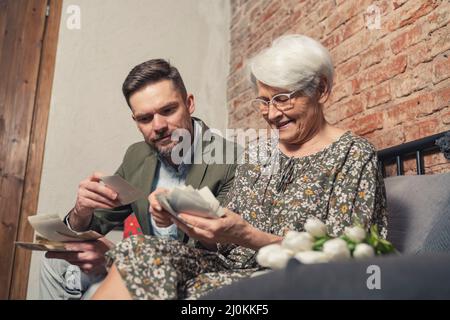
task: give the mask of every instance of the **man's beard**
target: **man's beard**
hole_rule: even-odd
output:
[[[173,148],[175,147],[178,142],[176,142],[172,141],[169,145],[159,146],[155,146],[158,153],[163,157],[167,159],[170,159]]]
[[[169,144],[165,145],[158,145],[157,142],[150,143],[157,151],[160,156],[166,159],[170,162],[171,162],[172,151],[180,142],[180,140],[176,141],[172,140]],[[180,129],[187,130],[192,123],[193,120],[189,117],[190,118],[185,119],[181,125],[171,134],[171,139],[173,136],[176,140],[176,130]],[[159,137],[162,137],[166,136],[167,132],[164,132],[160,133]],[[192,137],[193,133],[193,128],[190,133],[190,137]]]

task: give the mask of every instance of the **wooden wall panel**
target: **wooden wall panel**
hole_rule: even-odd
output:
[[[43,162],[48,119],[50,105],[58,36],[62,7],[62,0],[49,0],[50,9],[44,36],[38,82],[36,100],[32,125],[25,179],[24,192],[23,196],[17,237],[18,241],[33,241],[33,230],[27,220],[28,216],[36,214],[38,204],[40,181]],[[31,258],[31,252],[27,250],[19,249],[15,251],[13,269],[13,275],[9,298],[12,299],[22,299],[26,297],[28,282],[29,269]]]
[[[15,250],[14,241],[18,240],[22,241],[32,239],[33,234],[26,222],[26,216],[36,211],[38,190],[42,164],[42,156],[47,124],[49,101],[54,64],[54,55],[56,51],[56,36],[46,41],[44,36],[56,25],[47,25],[46,12],[48,0],[0,0],[1,11],[0,16],[0,101],[0,250],[1,254],[0,265],[0,299],[17,298],[25,298],[30,253],[23,253]],[[48,46],[49,41],[54,41],[54,48],[50,46],[51,55],[43,49],[43,44]],[[55,29],[59,29],[59,19]]]

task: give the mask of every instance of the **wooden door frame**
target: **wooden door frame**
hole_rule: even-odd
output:
[[[45,24],[45,29],[42,44],[41,53],[33,115],[32,125],[28,150],[26,170],[22,200],[18,227],[16,237],[16,241],[33,241],[34,232],[27,220],[28,216],[35,214],[37,210],[40,184],[42,170],[47,129],[56,57],[57,47],[61,16],[62,12],[63,0],[48,0],[48,15]],[[17,248],[14,252],[13,268],[9,295],[9,299],[26,299],[31,258],[31,251]]]

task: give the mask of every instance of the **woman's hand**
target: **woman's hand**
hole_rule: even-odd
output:
[[[169,213],[162,208],[158,201],[156,197],[157,194],[164,193],[168,192],[168,190],[163,188],[158,188],[150,194],[148,198],[150,204],[149,209],[149,213],[152,215],[155,222],[158,227],[167,227],[173,224],[170,213]]]
[[[215,219],[204,218],[180,212],[179,217],[189,225],[183,224],[174,219],[172,221],[183,231],[189,236],[202,242],[211,244],[216,243],[231,243],[246,247],[253,249],[258,249],[267,244],[280,241],[282,238],[259,230],[252,226],[239,215],[225,208],[225,213],[221,218]]]

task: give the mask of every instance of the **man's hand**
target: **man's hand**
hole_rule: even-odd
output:
[[[104,185],[100,184],[100,180],[103,174],[98,172],[94,172],[91,176],[81,182],[79,185],[76,204],[75,207],[75,213],[79,216],[88,216],[92,215],[93,211],[98,208],[109,209],[120,206],[120,204],[117,199],[117,193]]]
[[[117,199],[117,193],[104,185],[100,184],[100,178],[105,175],[95,171],[90,177],[80,182],[78,190],[76,204],[70,215],[70,223],[72,228],[78,231],[86,229],[91,219],[94,210],[99,208],[106,209],[114,208],[120,206],[120,203]]]
[[[162,208],[158,201],[156,197],[157,194],[164,193],[168,192],[168,190],[163,188],[157,188],[156,190],[149,195],[148,199],[150,204],[149,209],[149,213],[152,215],[155,222],[158,227],[167,227],[173,224],[170,213],[169,213]]]
[[[112,242],[103,237],[94,241],[78,242],[69,242],[65,243],[65,248],[74,252],[47,252],[45,256],[48,258],[62,259],[67,261],[72,264],[79,266],[82,271],[88,273],[102,273],[106,272],[105,265],[105,253],[115,245]]]

